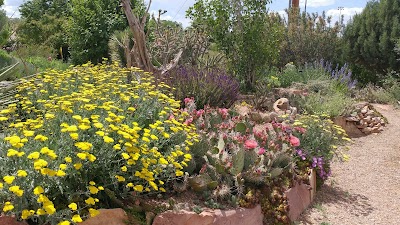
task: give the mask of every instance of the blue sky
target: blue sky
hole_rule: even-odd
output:
[[[319,12],[326,11],[327,15],[331,15],[334,21],[338,20],[340,14],[344,15],[344,22],[347,22],[355,13],[360,13],[365,6],[368,0],[307,0],[307,12]],[[158,9],[168,10],[167,12],[163,17],[163,19],[175,20],[181,23],[186,27],[190,24],[190,20],[185,18],[185,11],[194,4],[195,0],[153,0],[151,11],[157,13]],[[3,7],[9,17],[19,17],[18,6],[28,0],[5,0],[5,4]],[[272,11],[284,13],[284,9],[288,7],[288,0],[274,0],[269,6]],[[306,0],[300,0],[300,5],[303,11]],[[338,7],[343,7],[343,10],[338,11]]]

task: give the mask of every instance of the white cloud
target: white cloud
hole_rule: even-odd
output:
[[[338,21],[342,14],[343,16],[343,23],[345,24],[355,15],[362,12],[363,8],[358,7],[348,8],[344,7],[342,10],[336,9],[331,9],[326,12],[327,16],[332,16],[332,21],[334,22]]]
[[[18,8],[24,1],[25,0],[5,0],[3,5],[2,8],[3,9],[5,10],[8,17],[19,18],[20,16],[20,14]]]
[[[335,4],[335,0],[307,0],[307,8],[308,7],[318,7],[334,5]],[[305,3],[306,0],[300,0],[300,7],[302,7],[306,4]]]
[[[183,27],[185,28],[191,25],[191,20],[187,18],[185,18],[184,13],[180,13],[176,14],[175,12],[170,12],[166,11],[168,12],[160,16],[161,20],[168,20],[175,21],[182,24]],[[150,14],[155,16],[157,19],[158,15],[158,10],[150,10]]]

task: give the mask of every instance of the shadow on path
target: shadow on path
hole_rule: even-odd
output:
[[[338,186],[332,186],[325,183],[317,193],[316,197],[312,204],[315,206],[321,205],[325,207],[329,207],[333,205],[337,208],[348,213],[345,213],[357,217],[364,217],[370,214],[374,211],[374,207],[370,203],[369,198],[364,195],[350,192],[342,189]],[[306,210],[303,214],[299,220],[309,224],[311,224],[310,220],[308,219],[311,213],[311,210]]]

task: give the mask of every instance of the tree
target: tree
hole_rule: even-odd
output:
[[[392,70],[400,70],[400,61],[398,61],[394,50],[396,41],[400,36],[400,2],[397,0],[381,0],[368,2],[362,13],[353,17],[353,19],[346,27],[343,38],[345,46],[344,58],[352,64],[357,80],[362,83],[366,83],[371,82],[375,83],[379,81],[381,76]]]
[[[70,15],[70,9],[68,4],[69,0],[31,0],[25,2],[20,6],[20,10],[22,21],[17,30],[18,40],[20,44],[29,45],[44,45],[53,48],[55,52],[59,52],[60,48],[63,48],[65,54],[68,51],[66,24]]]
[[[321,16],[315,13],[311,14],[307,13],[298,14],[298,9],[294,8],[289,11],[291,20],[285,34],[286,34],[280,49],[280,53],[279,68],[291,62],[295,63],[297,65],[302,66],[306,63],[309,63],[323,59],[326,61],[337,62],[339,57],[340,46],[340,38],[339,36],[341,28],[338,22],[332,25],[331,22],[331,17],[327,17],[324,11]]]
[[[271,2],[268,0],[197,0],[194,6],[187,11],[187,16],[193,20],[194,26],[199,25],[204,25],[213,41],[217,43],[219,49],[224,52],[230,62],[230,67],[242,82],[247,90],[253,89],[256,79],[257,74],[261,73],[266,66],[275,64],[278,57],[278,48],[283,32],[283,27],[278,22],[278,16],[273,14],[269,14],[266,5]]]
[[[0,47],[8,41],[9,36],[8,19],[4,10],[0,10]],[[1,3],[0,5],[1,7]]]
[[[119,9],[119,2],[112,0],[71,0],[70,4],[71,10],[71,14],[68,26],[68,30],[69,38],[68,42],[70,46],[70,52],[73,63],[80,64],[90,61],[93,63],[97,63],[101,62],[103,58],[108,58],[109,54],[108,41],[115,30],[122,30],[125,26],[125,19],[122,12]]]

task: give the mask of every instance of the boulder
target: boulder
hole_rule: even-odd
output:
[[[273,109],[276,111],[274,112],[281,112],[281,111],[285,112],[286,110],[290,110],[289,100],[286,98],[282,98],[278,99],[273,105]]]
[[[100,209],[100,214],[92,218],[90,218],[85,221],[81,223],[78,224],[83,225],[126,225],[129,220],[128,216],[124,210],[120,208],[115,208],[117,209]]]
[[[153,225],[243,225],[241,224],[262,225],[263,223],[263,216],[260,205],[258,205],[254,208],[250,209],[243,208],[239,208],[230,210],[208,210],[204,211],[199,214],[192,212],[184,210],[177,211],[167,211],[157,215],[153,222]]]

